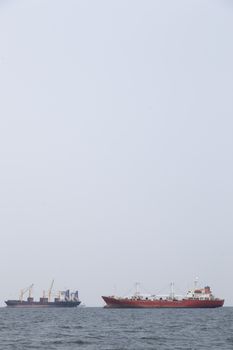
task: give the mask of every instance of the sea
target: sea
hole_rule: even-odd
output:
[[[117,309],[87,308],[61,309],[20,309],[0,308],[0,350],[17,349],[23,350],[30,349],[58,349],[63,350],[80,349],[93,350],[97,349],[110,350],[137,350],[156,349],[163,350],[174,349],[197,350],[210,349],[233,350],[233,308],[227,307],[216,309]]]

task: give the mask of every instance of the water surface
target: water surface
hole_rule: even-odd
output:
[[[47,349],[60,349],[64,350],[79,349],[88,350],[101,349],[105,350],[144,349],[180,349],[190,350],[217,349],[233,349],[233,308],[226,308],[204,310],[200,309],[129,309],[78,308],[70,309],[14,309],[0,308],[0,349],[6,350],[11,349]]]

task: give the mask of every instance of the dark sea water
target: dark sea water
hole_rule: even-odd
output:
[[[62,349],[66,350],[75,349],[112,349],[116,350],[131,349],[196,349],[200,350],[205,349],[226,349],[233,350],[233,308],[225,308],[204,310],[198,309],[187,310],[175,309],[112,309],[94,308],[60,309],[14,309],[0,308],[0,350],[17,349]]]

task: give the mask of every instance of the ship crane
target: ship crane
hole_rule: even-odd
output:
[[[29,292],[29,298],[31,298],[32,290],[32,289],[34,285],[35,284],[31,284],[30,286],[26,288],[21,290],[20,293],[20,299],[21,303],[23,301],[23,297],[25,294],[25,293]]]
[[[54,280],[52,280],[52,282],[48,292],[48,300],[50,303],[52,291],[54,283]]]

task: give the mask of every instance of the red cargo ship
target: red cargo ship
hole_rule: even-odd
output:
[[[168,296],[150,295],[143,295],[137,291],[131,296],[126,297],[108,296],[102,296],[102,297],[106,304],[106,307],[113,308],[213,308],[222,307],[224,303],[223,299],[216,298],[213,294],[209,286],[202,288],[197,288],[196,282],[194,290],[189,290],[185,297],[176,296],[174,293],[174,285],[175,284],[171,283],[171,292]]]

